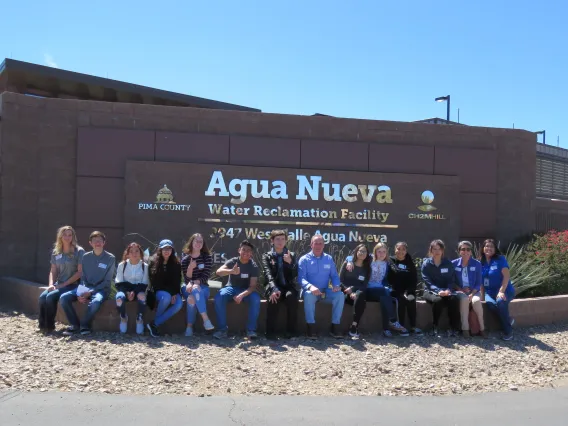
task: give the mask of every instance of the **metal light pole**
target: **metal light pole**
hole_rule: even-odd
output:
[[[537,135],[540,134],[543,136],[543,142],[541,143],[546,144],[546,138],[545,140],[546,132],[547,131],[543,130],[541,131],[536,132]]]
[[[446,95],[448,96],[439,97],[435,98],[435,101],[438,102],[447,102],[447,120],[449,123],[450,119],[450,95]]]

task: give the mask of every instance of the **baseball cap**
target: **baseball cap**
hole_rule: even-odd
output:
[[[167,239],[163,239],[165,240],[160,241],[159,246],[160,249],[162,249],[166,247],[169,247],[174,248],[174,246],[171,240]]]

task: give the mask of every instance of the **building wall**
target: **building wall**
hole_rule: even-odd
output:
[[[494,236],[504,243],[534,230],[535,168],[535,135],[526,131],[462,126],[439,126],[429,124],[270,114],[86,101],[36,98],[6,92],[1,95],[1,170],[0,249],[5,255],[0,258],[0,275],[12,274],[24,278],[45,280],[49,269],[48,256],[58,226],[69,223],[77,228],[81,243],[86,244],[88,234],[96,227],[109,235],[109,249],[118,255],[123,245],[125,184],[124,177],[126,161],[134,159],[155,161],[188,162],[257,166],[431,174],[460,177],[461,237],[475,239]]]

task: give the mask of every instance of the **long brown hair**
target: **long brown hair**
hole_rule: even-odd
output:
[[[143,261],[143,250],[140,244],[133,242],[126,247],[126,248],[123,253],[122,260],[122,261],[126,261],[127,260],[129,255],[132,248],[138,248],[138,249],[140,253],[141,260]]]
[[[151,269],[153,273],[159,272],[164,264],[164,258],[162,253],[162,249],[157,248],[154,254],[152,263],[152,267]],[[176,255],[175,247],[171,247],[172,253],[169,258],[167,264],[168,265],[180,264],[180,262]]]
[[[65,231],[71,230],[72,236],[71,248],[73,252],[78,246],[77,238],[75,230],[70,226],[61,226],[57,231],[56,240],[53,247],[53,254],[56,255],[63,253],[63,243],[62,238]]]
[[[495,240],[493,239],[486,239],[483,243],[483,244],[480,251],[480,259],[479,259],[482,263],[486,263],[487,262],[486,257],[484,251],[485,246],[488,244],[493,244],[495,252],[491,259],[494,260],[499,258],[502,254]]]
[[[205,239],[202,234],[198,233],[194,233],[196,234],[191,235],[189,239],[181,251],[185,254],[191,254],[191,253],[193,249],[193,244],[194,240],[198,237],[201,237],[203,241],[203,245],[201,249],[201,254],[211,255],[210,254],[210,252],[207,246]]]
[[[444,258],[445,254],[445,244],[442,240],[438,239],[431,241],[430,245],[429,246],[427,257],[432,257],[432,248],[437,245],[438,246],[441,248],[442,252],[442,258]]]
[[[362,248],[365,248],[367,252],[367,255],[363,261],[363,263],[362,267],[364,268],[365,272],[366,273],[370,273],[371,257],[368,249],[366,245],[364,244],[360,244],[355,247],[351,253],[351,256],[353,256],[353,264],[355,264],[357,257],[358,250]]]

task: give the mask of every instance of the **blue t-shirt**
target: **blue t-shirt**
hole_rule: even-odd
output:
[[[503,277],[502,268],[510,268],[505,257],[501,255],[496,259],[491,259],[488,264],[485,258],[482,259],[482,277],[485,290],[493,299],[498,293],[502,283]],[[506,292],[509,291],[514,290],[510,280],[509,280]]]

